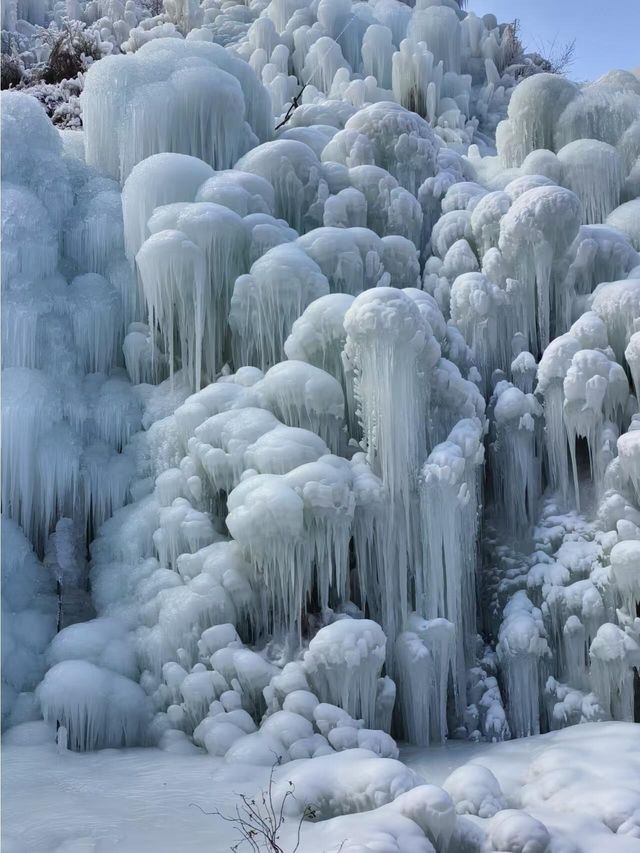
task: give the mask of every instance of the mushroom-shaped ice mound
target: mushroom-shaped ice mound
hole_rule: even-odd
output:
[[[582,208],[580,201],[574,193],[566,189],[553,186],[543,186],[526,191],[515,201],[500,223],[499,247],[505,259],[512,267],[515,276],[521,283],[524,289],[523,320],[527,327],[519,329],[527,335],[530,348],[542,352],[546,347],[554,330],[550,327],[550,315],[552,301],[557,309],[560,286],[554,282],[553,270],[554,262],[562,256],[577,235],[581,220]]]
[[[227,526],[265,583],[273,599],[272,621],[276,627],[292,628],[299,620],[315,579],[321,606],[327,608],[330,585],[334,587],[338,596],[342,599],[346,589],[348,547],[354,504],[351,488],[350,466],[342,458],[327,456],[327,449],[312,453],[311,459],[323,457],[321,461],[309,461],[311,446],[293,442],[286,431],[324,443],[314,434],[282,426],[283,433],[277,455],[282,457],[279,467],[284,476],[261,474],[246,477],[229,496]],[[269,447],[263,448],[266,469],[275,467]],[[263,458],[256,452],[256,462]]]
[[[398,180],[386,170],[374,164],[353,165],[349,170],[348,178],[353,188],[357,189],[363,195],[366,205],[366,225],[381,237],[396,235],[402,236],[421,246],[423,216],[421,207],[414,195],[399,184]]]
[[[375,460],[384,482],[396,493],[406,489],[410,470],[415,471],[424,450],[424,386],[420,386],[416,365],[425,345],[427,330],[417,305],[411,297],[394,288],[379,287],[360,294],[348,310],[344,322],[347,333],[346,353],[357,372],[356,394],[361,404],[362,425],[370,460]],[[381,393],[380,384],[388,393]],[[399,418],[400,406],[404,414]]]
[[[528,154],[522,163],[521,168],[522,175],[537,175],[546,177],[556,184],[561,184],[562,176],[562,167],[558,161],[557,156],[553,151],[546,149],[535,149]]]
[[[555,488],[567,493],[569,481],[566,448],[566,439],[563,410],[564,399],[563,382],[573,357],[581,348],[578,339],[570,334],[565,334],[553,340],[545,350],[538,365],[538,383],[536,392],[543,396],[546,427],[545,434],[545,446],[549,461],[548,469],[551,481]]]
[[[516,88],[510,100],[508,110],[508,119],[498,125],[496,136],[498,154],[505,167],[520,166],[526,156],[536,149],[544,149],[555,150],[555,127],[558,119],[565,108],[579,93],[579,87],[562,76],[545,73],[534,75],[524,80]]]
[[[524,590],[519,590],[509,601],[504,609],[503,621],[500,628],[497,651],[503,670],[507,692],[509,725],[517,737],[529,736],[540,732],[540,712],[538,699],[541,687],[542,670],[541,661],[551,655],[547,640],[541,611],[532,604]]]
[[[471,215],[470,226],[472,234],[480,254],[484,255],[490,249],[498,246],[500,234],[500,222],[511,206],[512,202],[511,196],[502,190],[488,193],[480,198],[474,207]]]
[[[36,278],[49,276],[55,271],[59,250],[59,244],[57,230],[46,208],[33,192],[24,187],[17,187],[4,180],[2,198],[3,272],[4,276],[8,278],[22,273]]]
[[[236,365],[256,365],[264,370],[282,360],[285,341],[291,331],[294,322],[311,302],[329,293],[329,284],[316,263],[301,249],[289,244],[283,244],[270,250],[253,264],[249,273],[236,279],[228,320],[232,331]]]
[[[228,492],[239,483],[242,473],[248,466],[245,461],[245,451],[263,435],[279,426],[279,422],[272,413],[264,409],[248,406],[219,412],[207,419],[196,428],[194,434],[188,441],[188,452],[213,492],[223,491]]]
[[[521,535],[529,524],[534,524],[536,504],[540,491],[540,465],[538,457],[536,437],[538,420],[542,414],[542,408],[533,394],[525,394],[513,385],[504,381],[498,384],[494,392],[494,427],[495,441],[491,444],[492,458],[496,470],[495,483],[495,496],[498,500],[506,526],[516,535]]]
[[[196,202],[212,202],[229,208],[242,217],[256,213],[272,214],[275,206],[275,197],[273,188],[267,179],[257,175],[232,169],[217,172],[200,186],[195,197]]]
[[[623,477],[635,491],[635,495],[640,499],[640,431],[637,427],[620,436],[617,441],[618,455],[620,461],[620,465]]]
[[[389,274],[392,285],[404,289],[409,287],[418,288],[420,280],[420,266],[416,246],[411,240],[398,234],[392,234],[382,238],[383,248],[383,261],[385,269]]]
[[[601,415],[607,420],[618,421],[623,413],[629,391],[628,381],[623,368],[604,353],[597,350],[584,349],[577,352],[573,357],[563,383],[565,399],[565,420],[569,432],[575,419],[581,420],[589,412],[597,417]],[[580,434],[588,438],[586,430]]]
[[[338,453],[340,444],[344,419],[344,395],[341,384],[326,372],[303,361],[288,360],[275,365],[265,374],[264,378],[253,386],[254,390],[262,404],[287,425],[307,429],[318,434],[332,451]]]
[[[439,217],[432,230],[431,237],[431,245],[435,254],[444,259],[451,248],[460,240],[473,240],[471,225],[472,212],[465,210],[453,210]]]
[[[545,825],[525,812],[513,809],[504,809],[493,817],[490,824],[489,833],[492,849],[506,853],[548,853],[552,848],[552,839]]]
[[[366,619],[341,619],[321,629],[312,640],[304,657],[304,665],[316,694],[341,707],[355,718],[363,718],[368,726],[373,726],[375,722],[375,705],[378,680],[385,660],[386,640],[385,634],[377,623]]]
[[[196,309],[200,313],[204,327],[202,350],[203,369],[211,380],[221,368],[228,354],[227,337],[227,320],[235,279],[246,269],[248,243],[247,234],[240,217],[226,207],[208,202],[197,202],[182,206],[176,218],[175,228],[181,231],[201,249],[205,257],[205,290]]]
[[[624,354],[631,373],[633,384],[635,390],[636,398],[640,397],[640,331],[636,331],[630,338]]]
[[[260,473],[283,475],[294,470],[300,466],[315,462],[330,452],[321,437],[306,429],[278,424],[275,428],[264,433],[252,444],[246,449],[244,458],[245,468],[254,469]]]
[[[621,205],[613,210],[608,216],[606,220],[606,224],[617,229],[626,235],[633,247],[640,252],[640,199],[634,199]]]
[[[636,602],[640,601],[640,540],[619,541],[611,551],[610,558],[614,579],[630,612],[634,612]]]
[[[66,660],[54,665],[47,673],[36,691],[45,719],[52,723],[58,723],[67,729],[68,744],[71,749],[82,751],[96,749],[143,745],[145,741],[150,717],[150,703],[140,685],[128,678],[84,660]]]
[[[207,386],[194,394],[190,395],[175,411],[176,426],[185,451],[189,440],[193,436],[196,429],[209,417],[231,409],[240,409],[256,405],[256,399],[250,389],[250,383],[247,387],[239,382],[218,381]],[[257,372],[253,379],[262,378],[262,372],[253,368],[245,368],[250,371],[256,370]],[[236,372],[235,378],[239,378],[244,375],[245,367]]]
[[[125,623],[116,618],[104,617],[69,625],[57,634],[52,641],[47,653],[48,664],[53,665],[66,660],[85,660],[134,680],[138,677],[139,673],[135,653],[135,649]]]
[[[149,313],[149,324],[152,329],[159,325],[163,338],[165,351],[168,355],[170,368],[173,373],[177,355],[173,341],[179,340],[179,352],[189,382],[195,391],[200,387],[202,371],[202,351],[205,328],[205,318],[202,308],[205,298],[206,276],[206,260],[203,251],[180,230],[164,230],[151,235],[135,256]]]
[[[581,139],[570,143],[559,150],[558,158],[563,168],[563,184],[576,193],[583,205],[585,223],[602,223],[613,210],[619,206],[624,177],[622,158],[617,150],[612,146],[594,139]]]
[[[450,305],[451,319],[461,331],[465,339],[470,346],[476,363],[482,371],[486,388],[493,372],[498,366],[500,355],[505,353],[507,343],[499,333],[501,324],[500,310],[505,302],[505,294],[498,286],[489,282],[482,273],[468,272],[456,278],[451,289]]]
[[[379,237],[368,229],[358,228],[336,228],[322,227],[309,232],[297,240],[296,245],[305,251],[318,265],[328,280],[332,293],[351,294],[355,296],[363,290],[376,285],[383,272],[382,265],[383,245]]]
[[[454,280],[456,277],[465,273],[475,272],[479,270],[479,263],[474,251],[468,241],[464,238],[452,244],[447,251],[444,257],[442,270],[445,276],[450,280]]]
[[[634,638],[617,625],[607,622],[600,626],[589,650],[591,665],[591,684],[607,715],[614,719],[631,721],[633,717],[633,667],[640,663],[640,647]]]
[[[637,83],[631,86],[614,72],[607,80],[607,75],[581,88],[578,96],[568,103],[559,118],[554,129],[555,150],[575,140],[586,139],[596,139],[616,146],[625,132],[637,119],[640,106],[640,95],[637,91]]]
[[[534,357],[530,352],[523,350],[517,354],[511,363],[510,368],[514,385],[526,394],[533,392],[537,373],[537,366]]]
[[[640,278],[630,278],[618,281],[599,284],[593,293],[591,300],[591,309],[602,318],[607,328],[608,340],[614,351],[619,363],[623,363],[625,349],[632,335],[636,331],[635,323],[640,314]]]
[[[443,783],[443,788],[450,796],[455,804],[455,810],[457,814],[469,814],[484,818],[489,818],[506,808],[507,803],[497,780],[491,771],[482,765],[469,763],[453,771]]]
[[[152,155],[136,165],[127,177],[123,187],[122,200],[126,256],[132,265],[141,246],[150,233],[147,224],[156,208],[167,205],[194,201],[197,193],[202,184],[214,174],[212,167],[198,158],[184,154],[166,152]]]
[[[598,350],[580,350],[573,357],[563,382],[564,398],[564,420],[571,457],[576,498],[579,504],[577,463],[576,458],[576,440],[581,437],[586,439],[590,454],[592,467],[592,475],[597,482],[601,482],[606,462],[597,452],[602,439],[604,422],[622,423],[629,392],[628,380],[624,369],[617,363]]]
[[[226,521],[230,533],[241,546],[248,559],[255,567],[273,598],[271,618],[276,627],[284,626],[288,628],[294,626],[302,613],[304,598],[310,583],[310,565],[301,559],[305,537],[304,501],[281,477],[271,474],[259,474],[242,481],[230,494],[227,503],[229,510]]]
[[[289,227],[285,220],[275,218],[269,214],[261,213],[252,213],[242,219],[249,235],[249,262],[252,263],[271,249],[284,243],[293,242],[298,236],[298,232]]]
[[[454,210],[473,210],[479,202],[487,193],[487,189],[475,182],[471,181],[462,181],[452,185],[447,191],[442,201],[441,205],[443,214]]]
[[[63,219],[73,200],[70,171],[63,157],[63,147],[59,133],[49,120],[41,104],[27,94],[13,90],[2,92],[2,179],[23,187],[37,197],[44,207],[56,232],[62,225]],[[29,140],[29,145],[24,144],[24,140]]]
[[[350,294],[336,293],[321,297],[309,304],[302,314],[293,324],[290,334],[285,343],[284,348],[287,358],[307,362],[325,371],[340,381],[344,381],[341,355],[346,339],[346,332],[344,328],[344,318],[354,299]]]
[[[216,44],[192,40],[156,38],[144,45],[133,55],[114,55],[106,57],[104,63],[94,63],[88,73],[82,97],[86,156],[87,162],[123,181],[137,163],[149,156],[163,151],[181,153],[201,158],[216,168],[227,169],[252,146],[268,137],[271,123],[267,93],[259,82],[252,68]]]
[[[353,142],[359,144],[361,135],[368,139],[374,164],[386,170],[397,179],[400,185],[415,195],[423,181],[435,174],[439,142],[428,122],[396,103],[383,101],[369,105],[360,110],[346,122],[345,131],[358,133]],[[335,160],[346,164],[346,159],[339,159],[333,139],[323,153],[323,160]]]
[[[275,203],[275,216],[285,219],[297,232],[304,232],[322,223],[322,214],[318,204],[319,196],[326,188],[322,165],[312,150],[304,143],[291,139],[282,139],[262,144],[250,151],[235,164],[234,169],[243,172],[247,172],[266,179],[273,187]]]

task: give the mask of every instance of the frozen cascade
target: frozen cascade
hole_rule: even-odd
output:
[[[456,737],[499,740],[601,719],[633,720],[638,641],[640,505],[638,141],[640,85],[632,74],[618,71],[581,86],[544,70],[539,56],[522,52],[511,26],[467,12],[457,0],[357,4],[347,0],[278,0],[241,6],[168,0],[157,17],[129,3],[73,3],[66,12],[79,16],[103,54],[85,74],[80,131],[58,130],[29,93],[3,92],[3,725],[45,718],[60,725],[59,748],[90,749],[152,744],[168,750],[202,750],[232,763],[286,761],[321,761],[336,790],[316,787],[327,815],[357,798],[381,825],[392,813],[443,849],[454,830],[452,802],[416,788],[394,800],[387,788],[416,785],[398,763],[394,733],[422,745]],[[528,831],[542,850],[557,840],[530,817],[511,811],[489,825],[490,846],[506,850]],[[456,810],[505,809],[496,779],[477,772],[471,786],[449,780]],[[22,47],[38,37],[32,23],[62,27],[64,10],[22,1],[5,15]],[[362,779],[330,770],[346,750],[361,756]]]

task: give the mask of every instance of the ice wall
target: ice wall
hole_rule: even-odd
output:
[[[167,3],[157,17],[118,4],[75,11],[98,29],[106,57],[90,66],[82,97],[84,131],[62,137],[28,95],[3,94],[3,513],[8,519],[8,724],[41,714],[64,727],[71,749],[188,742],[231,762],[319,757],[362,748],[395,760],[393,733],[423,745],[452,736],[501,740],[596,718],[631,719],[638,652],[639,422],[640,239],[637,228],[640,83],[622,71],[580,87],[519,52],[510,28],[466,12],[460,3],[331,2]],[[22,639],[30,619],[33,643]]]

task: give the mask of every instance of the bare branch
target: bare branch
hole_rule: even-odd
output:
[[[303,84],[298,93],[294,96],[290,105],[282,121],[277,125],[276,124],[275,130],[278,130],[282,127],[289,121],[295,110],[300,104],[300,100],[305,89],[306,89],[307,83]]]

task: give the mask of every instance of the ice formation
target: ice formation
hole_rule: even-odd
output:
[[[633,720],[640,660],[640,381],[639,82],[622,71],[580,86],[518,54],[511,28],[464,10],[464,3],[274,0],[243,5],[166,1],[158,16],[129,3],[67,5],[98,31],[105,56],[90,66],[81,98],[83,130],[59,132],[27,93],[3,93],[3,725],[44,718],[62,729],[61,744],[75,750],[150,744],[203,751],[232,764],[290,763],[281,780],[299,779],[332,833],[346,812],[372,810],[369,831],[351,814],[349,850],[376,843],[391,820],[390,850],[445,850],[453,833],[470,832],[471,817],[490,821],[485,850],[551,850],[549,832],[535,817],[510,808],[490,770],[473,765],[433,790],[398,762],[397,737],[424,746],[453,736],[497,741],[604,719]],[[62,20],[59,5],[19,4],[31,27]]]

